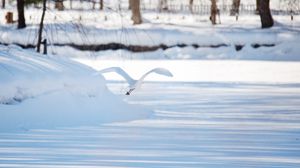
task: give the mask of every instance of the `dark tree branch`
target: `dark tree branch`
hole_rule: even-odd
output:
[[[38,39],[37,48],[37,52],[40,52],[40,46],[42,42],[42,37],[43,25],[46,9],[46,1],[48,0],[43,0],[43,10],[40,24],[39,29]]]

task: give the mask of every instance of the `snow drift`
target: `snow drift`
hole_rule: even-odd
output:
[[[94,76],[95,71],[88,67],[66,59],[43,55],[21,49],[15,46],[0,46],[0,131],[27,130],[27,129],[78,126],[93,125],[103,123],[136,119],[145,117],[150,114],[150,110],[146,110],[135,106],[129,105],[110,93],[106,87],[104,78],[101,76]]]

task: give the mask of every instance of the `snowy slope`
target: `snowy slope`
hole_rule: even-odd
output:
[[[0,51],[0,116],[0,131],[7,131],[36,128],[50,128],[70,126],[78,126],[99,124],[106,122],[118,121],[135,119],[148,116],[150,112],[139,107],[130,106],[123,102],[107,90],[105,83],[106,83],[102,76],[94,76],[95,71],[81,64],[65,59],[37,54],[33,52],[29,52],[14,46],[7,47],[1,46]]]

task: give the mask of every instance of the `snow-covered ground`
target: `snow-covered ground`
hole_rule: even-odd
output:
[[[23,131],[40,128],[52,128],[76,126],[89,125],[97,125],[109,122],[130,120],[147,117],[151,114],[151,111],[140,107],[130,106],[108,91],[106,85],[104,78],[100,75],[95,76],[96,71],[91,68],[67,59],[50,56],[41,55],[34,52],[29,52],[14,46],[9,47],[0,46],[0,116],[0,132]]]
[[[92,67],[99,69],[111,66],[120,66],[130,73],[134,78],[138,78],[141,74],[155,66],[169,68],[174,74],[174,79],[158,83],[165,78],[153,75],[146,80],[152,80],[157,82],[144,84],[141,90],[137,90],[130,96],[124,96],[125,84],[118,82],[106,82],[99,76],[92,76],[97,71],[66,59],[40,55],[11,46],[1,48],[1,94],[6,93],[2,100],[12,100],[16,103],[0,105],[1,118],[0,147],[0,167],[11,168],[21,167],[25,168],[44,167],[71,168],[118,167],[261,167],[275,167],[290,168],[299,166],[300,152],[299,140],[300,118],[300,91],[299,62],[241,61],[110,61],[76,60]],[[104,85],[108,85],[109,89],[131,105],[126,104],[111,94]],[[18,103],[18,96],[29,94],[31,95]],[[116,76],[108,74],[106,78],[116,81]],[[150,116],[146,109],[151,109],[155,112]]]
[[[259,15],[240,15],[237,22],[233,16],[221,15],[221,24],[212,27],[207,15],[193,15],[186,12],[178,13],[158,13],[150,10],[143,13],[144,24],[140,25],[132,25],[129,10],[104,9],[104,11],[92,10],[71,10],[59,11],[48,9],[45,22],[44,38],[47,38],[49,55],[36,54],[32,48],[24,50],[12,44],[35,45],[37,40],[37,29],[41,14],[40,9],[31,8],[26,9],[27,29],[16,30],[16,24],[8,25],[4,24],[4,16],[7,11],[13,11],[16,21],[16,9],[11,6],[0,11],[0,42],[9,46],[0,45],[0,168],[32,168],[39,167],[64,168],[133,167],[223,167],[295,168],[300,164],[300,61],[300,18],[297,14],[292,22],[289,16],[274,15],[275,25],[270,29],[261,29]],[[174,75],[173,79],[151,74],[141,89],[135,90],[131,96],[124,95],[128,87],[117,74],[95,75],[97,70],[117,66],[123,68],[136,79],[149,70],[156,67],[168,68]],[[155,46],[164,45],[170,48],[147,52],[136,53],[125,50],[81,51],[67,45],[104,45],[117,42],[126,45]],[[104,5],[116,5],[116,1],[110,1]]]
[[[299,85],[271,85],[220,83],[190,83],[180,82],[178,83],[145,83],[144,89],[129,97],[124,98],[130,103],[147,105],[155,110],[154,116],[149,119],[115,123],[94,127],[81,127],[65,129],[45,130],[37,130],[19,134],[5,133],[0,133],[0,167],[13,168],[21,167],[26,168],[44,167],[59,168],[85,168],[112,167],[116,168],[131,167],[199,167],[266,168],[274,167],[279,168],[296,168],[300,163],[300,131],[300,89]],[[108,86],[117,93],[122,85],[119,84],[113,83]]]
[[[221,82],[244,83],[256,83],[279,84],[300,84],[300,62],[291,62],[269,61],[245,61],[241,60],[237,61],[229,60],[167,60],[125,60],[122,61],[114,60],[76,59],[74,60],[92,67],[97,70],[115,66],[121,67],[136,79],[140,77],[149,70],[157,67],[161,67],[169,69],[173,73],[174,77],[172,78],[167,78],[163,76],[159,76],[151,75],[145,79],[149,81],[167,81],[172,82],[176,81],[185,82]],[[109,74],[104,74],[107,80],[125,80],[116,74],[111,73]]]

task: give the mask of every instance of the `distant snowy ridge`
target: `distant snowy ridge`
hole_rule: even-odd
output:
[[[110,122],[128,120],[147,117],[151,114],[150,110],[146,110],[140,107],[129,105],[108,91],[106,87],[104,78],[101,76],[93,76],[94,70],[85,66],[67,59],[63,59],[51,56],[47,56],[24,50],[15,46],[5,47],[0,45],[0,127],[0,131],[8,131],[24,129],[34,129],[73,126],[83,126],[99,124],[106,122]]]

